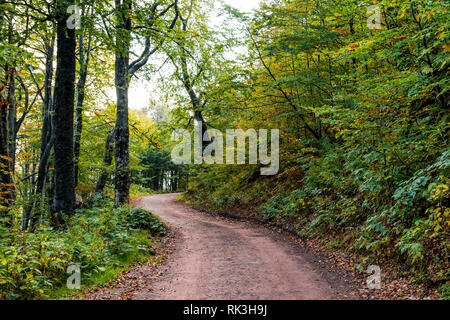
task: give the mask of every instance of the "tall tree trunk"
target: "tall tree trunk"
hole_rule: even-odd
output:
[[[104,156],[102,172],[97,182],[96,187],[96,192],[99,193],[103,193],[108,179],[109,171],[112,162],[114,147],[115,129],[113,129],[108,136],[105,146],[105,154]]]
[[[207,126],[202,113],[202,108],[205,106],[206,102],[202,102],[202,94],[199,95],[195,92],[194,85],[195,80],[194,79],[189,72],[188,63],[188,58],[187,57],[188,53],[184,45],[184,41],[187,39],[181,39],[178,44],[180,48],[180,54],[181,76],[182,81],[185,88],[190,98],[193,109],[194,115],[194,120],[201,123],[201,130],[197,133],[201,136],[197,137],[197,139],[202,142],[202,149],[206,148],[213,141],[208,141],[210,139],[205,139],[207,141],[203,141],[207,130]],[[182,31],[187,32],[188,25],[189,19],[182,19]],[[173,60],[174,64],[176,65],[175,61]],[[192,12],[192,7],[190,9]]]
[[[12,204],[12,196],[14,192],[12,176],[11,169],[11,164],[12,160],[9,156],[8,131],[8,100],[3,98],[2,92],[6,89],[3,85],[0,89],[0,218],[5,217],[9,209]]]
[[[24,229],[28,228],[29,221],[31,216],[31,229],[34,230],[38,223],[42,212],[41,207],[46,180],[49,167],[49,160],[52,148],[55,142],[55,136],[52,136],[43,152],[42,152],[38,170],[38,176],[36,182],[36,187],[32,201],[29,206],[26,210],[25,217],[22,227]]]
[[[119,32],[116,41],[115,81],[117,96],[117,111],[115,135],[115,141],[116,145],[115,150],[116,167],[115,186],[115,199],[116,205],[120,205],[129,203],[129,189],[130,185],[129,162],[129,136],[128,113],[129,60],[130,34],[132,26],[129,12],[132,10],[132,0],[116,0],[116,8],[120,25],[118,29]]]
[[[90,58],[91,44],[91,36],[90,34],[87,46],[85,48],[84,41],[84,37],[80,35],[80,43],[79,47],[80,57],[79,56],[80,65],[79,78],[77,83],[76,92],[76,107],[75,124],[74,147],[74,170],[75,188],[78,184],[79,170],[79,162],[81,145],[81,141],[83,125],[83,104],[85,97],[85,88],[88,70],[88,66]]]
[[[16,84],[15,79],[16,71],[13,67],[10,71],[9,77],[8,102],[8,154],[11,159],[10,166],[11,173],[14,174],[15,170],[15,164],[16,142],[16,123],[17,119],[16,112],[16,101],[15,96],[16,88]]]
[[[14,178],[15,167],[16,149],[16,136],[17,138],[16,123],[17,119],[16,112],[16,98],[15,100],[16,85],[15,80],[16,72],[15,68],[11,68],[9,76],[8,104],[8,153],[10,160],[10,178],[11,182],[10,187],[11,191],[10,196],[11,205],[15,203],[17,194],[16,184]]]
[[[53,209],[55,221],[58,226],[64,226],[65,224],[61,214],[73,215],[74,211],[75,194],[74,185],[73,135],[74,131],[74,111],[76,59],[75,53],[76,45],[75,30],[67,28],[67,21],[69,17],[67,13],[67,7],[74,4],[74,0],[56,0],[57,8],[57,67],[55,80],[54,99],[54,127],[55,143],[54,147],[55,171],[55,191]]]
[[[37,225],[41,216],[41,199],[43,198],[45,183],[47,177],[49,166],[48,164],[51,152],[54,142],[54,136],[52,139],[52,86],[54,69],[53,68],[54,51],[55,35],[50,40],[45,43],[46,59],[46,68],[44,84],[44,91],[42,115],[41,145],[40,158],[35,188],[31,195],[27,205],[24,209],[22,224],[23,230],[26,230],[30,224],[30,219],[32,220],[31,225],[33,230]],[[37,209],[33,211],[33,207]]]
[[[115,73],[115,83],[117,95],[116,142],[115,156],[116,160],[115,193],[115,199],[116,205],[129,204],[130,173],[129,166],[129,135],[128,112],[128,90],[130,78],[141,68],[148,62],[150,56],[157,51],[162,42],[151,50],[150,36],[146,38],[145,47],[139,58],[130,64],[130,49],[132,25],[132,9],[133,0],[115,0],[116,15],[117,23]],[[175,8],[175,16],[170,25],[169,30],[173,29],[178,18],[177,0],[176,0],[158,14],[156,14],[157,8],[161,5],[161,1],[155,1],[150,10],[148,28],[152,28],[157,20],[163,17],[171,8]]]
[[[50,139],[52,132],[52,111],[53,106],[52,87],[54,68],[53,69],[54,52],[54,48],[55,36],[53,36],[51,40],[46,43],[46,70],[44,84],[44,97],[42,115],[43,120],[43,124],[41,136],[41,157]]]
[[[16,189],[15,188],[13,176],[14,160],[11,156],[12,148],[10,144],[11,133],[15,131],[15,69],[6,64],[4,69],[5,73],[4,83],[0,85],[0,218],[5,216],[14,202]],[[12,24],[10,21],[8,32],[8,41],[10,45],[12,42]],[[6,90],[7,99],[4,99],[3,95]],[[2,19],[0,23],[3,24],[3,12],[1,14]]]

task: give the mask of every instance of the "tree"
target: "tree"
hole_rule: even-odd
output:
[[[78,59],[79,64],[78,81],[76,87],[76,104],[74,144],[74,170],[75,188],[78,184],[79,172],[79,165],[81,141],[83,128],[83,105],[85,98],[85,90],[88,73],[88,69],[93,48],[92,47],[92,35],[93,31],[88,27],[87,34],[87,40],[85,34],[80,34],[78,44],[79,42]],[[85,14],[88,15],[93,11],[90,6],[82,8],[81,17]]]
[[[6,50],[0,54],[0,62],[4,66],[3,71],[4,71],[0,86],[0,216],[4,216],[9,209],[15,202],[17,193],[15,180],[14,178],[16,159],[17,135],[23,123],[34,103],[36,99],[30,100],[29,91],[19,73],[20,64],[23,62],[27,52],[22,48],[28,40],[30,32],[31,24],[29,20],[14,16],[10,7],[6,5],[6,0],[0,3],[0,35],[5,36],[6,42],[3,44]],[[22,115],[19,116],[18,106],[23,102],[24,106]]]
[[[70,16],[67,12],[68,6],[73,5],[75,0],[56,0],[55,18],[57,27],[57,63],[54,94],[54,131],[55,139],[54,148],[55,186],[54,205],[53,210],[56,215],[54,216],[55,220],[58,225],[64,225],[64,220],[61,214],[73,215],[74,211],[75,194],[74,175],[74,146],[73,142],[74,132],[74,111],[75,87],[76,58],[75,54],[76,46],[75,30],[67,27],[67,22]]]
[[[174,76],[179,84],[181,82],[181,90],[185,92],[179,95],[183,97],[187,96],[189,103],[189,110],[192,115],[189,119],[189,124],[193,124],[194,121],[201,125],[201,130],[197,133],[202,136],[197,138],[202,141],[208,129],[207,125],[211,125],[205,118],[205,114],[208,110],[208,103],[212,100],[214,93],[213,83],[219,76],[221,66],[220,66],[224,45],[218,43],[221,41],[214,38],[206,23],[207,15],[204,11],[200,10],[196,11],[195,8],[207,4],[203,2],[191,0],[184,10],[179,10],[179,22],[176,29],[176,35],[169,45],[165,47],[165,52],[169,57],[175,69]],[[178,85],[173,91],[178,94]],[[212,142],[203,142],[203,147]]]
[[[149,7],[147,16],[141,29],[147,30],[147,34],[145,38],[145,47],[138,59],[130,63],[130,50],[132,34],[133,28],[133,0],[116,0],[115,5],[117,25],[117,30],[115,53],[116,58],[115,69],[115,81],[117,97],[117,113],[115,133],[115,155],[116,165],[115,188],[115,195],[116,205],[125,204],[129,202],[130,175],[129,168],[129,136],[128,103],[128,91],[130,80],[135,74],[139,70],[147,63],[151,55],[159,49],[161,40],[157,40],[156,46],[152,49],[150,32],[163,32],[160,28],[164,28],[164,21],[161,21],[170,9],[174,8],[175,13],[168,30],[173,29],[178,17],[178,11],[177,9],[178,1],[176,0],[160,11],[158,9],[162,4],[159,0]]]

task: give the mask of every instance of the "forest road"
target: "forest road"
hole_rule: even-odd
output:
[[[263,227],[211,215],[194,210],[183,204],[176,201],[178,194],[165,194],[140,198],[134,205],[150,210],[176,231],[174,250],[168,260],[161,268],[160,276],[151,281],[149,290],[138,290],[129,298],[133,299],[170,300],[237,300],[246,299],[283,300],[338,299],[336,292],[320,273],[301,254],[298,245],[287,237]]]

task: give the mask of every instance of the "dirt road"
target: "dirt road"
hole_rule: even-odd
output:
[[[153,282],[151,291],[139,291],[134,294],[134,299],[245,299],[333,299],[338,297],[330,285],[300,254],[296,245],[285,239],[280,239],[280,235],[261,227],[255,227],[243,222],[231,221],[199,212],[176,202],[177,194],[143,197],[138,205],[152,211],[177,231],[178,237],[175,251],[164,268],[163,276]]]
[[[194,210],[183,204],[176,202],[177,194],[148,196],[140,199],[134,204],[151,211],[167,223],[173,231],[172,249],[167,262],[160,266],[146,265],[135,268],[123,275],[115,286],[88,293],[84,298],[91,299],[175,300],[282,300],[339,299],[350,296],[344,294],[348,289],[341,277],[329,273],[314,262],[315,258],[306,250],[302,248],[287,236],[263,227],[244,222],[214,216]]]

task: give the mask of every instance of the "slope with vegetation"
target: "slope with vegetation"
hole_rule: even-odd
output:
[[[33,233],[23,233],[18,226],[10,228],[5,236],[5,229],[1,230],[3,235],[0,241],[0,262],[2,266],[0,270],[0,299],[42,299],[71,297],[76,291],[69,290],[67,286],[68,276],[73,273],[67,274],[69,265],[77,265],[80,271],[81,289],[100,285],[114,279],[118,274],[132,265],[150,260],[159,261],[155,249],[161,235],[165,233],[166,227],[160,220],[149,212],[141,209],[134,209],[130,207],[114,208],[112,200],[96,195],[89,199],[84,209],[78,211],[77,215],[70,218],[67,222],[67,228],[63,231],[56,231],[44,225]]]
[[[251,19],[233,12],[243,20],[249,53],[227,70],[235,76],[234,81],[228,81],[220,94],[212,95],[207,117],[213,126],[221,128],[266,129],[277,128],[281,130],[280,173],[273,177],[261,177],[257,166],[209,166],[193,168],[187,198],[193,204],[224,212],[237,212],[281,225],[305,237],[325,237],[336,246],[348,248],[363,256],[363,265],[375,264],[384,258],[404,266],[402,273],[448,292],[449,285],[450,177],[449,120],[449,8],[445,1],[379,1],[381,24],[379,30],[368,28],[367,3],[342,0],[327,1],[284,0],[265,2]]]

